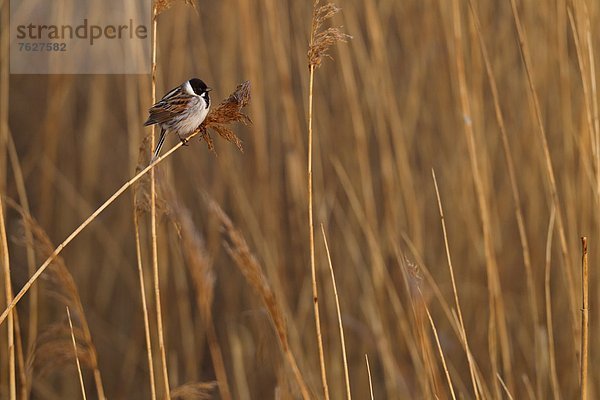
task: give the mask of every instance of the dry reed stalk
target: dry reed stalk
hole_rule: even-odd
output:
[[[371,400],[374,400],[373,386],[372,381],[371,373],[368,356],[369,355],[365,354],[365,358],[368,376],[369,385],[370,397]]]
[[[156,188],[155,169],[150,169],[150,204],[151,226],[151,255],[154,284],[155,301],[158,339],[161,362],[165,396],[167,400],[171,399],[164,338],[160,291],[160,279],[158,261],[157,226],[156,215]],[[152,62],[151,85],[151,104],[156,104],[156,81],[157,59],[157,20],[160,5],[167,5],[172,2],[159,0],[154,3],[152,25]],[[155,145],[155,136],[156,126],[152,124],[151,131],[151,147],[150,151],[154,151]]]
[[[362,232],[366,237],[372,264],[372,274],[365,273],[364,282],[372,281],[367,287],[369,291],[368,297],[372,304],[372,309],[368,311],[378,316],[377,307],[388,307],[390,302],[400,321],[401,327],[410,350],[411,357],[418,371],[417,375],[425,393],[428,389],[427,384],[428,374],[424,367],[424,363],[418,349],[415,336],[422,341],[422,336],[419,331],[414,335],[406,321],[406,316],[397,292],[391,284],[392,279],[386,267],[386,262],[383,258],[384,251],[381,242],[378,238],[373,226],[368,222],[369,218],[360,203],[357,193],[352,187],[351,179],[338,160],[334,157],[333,165],[354,212],[359,221],[365,221],[359,224]],[[379,322],[378,328],[373,330],[382,335],[377,341],[381,346],[379,352],[381,354],[386,376],[386,386],[388,397],[392,397],[398,392],[400,385],[396,377],[398,370],[398,365],[392,356],[393,352],[390,342],[385,336],[383,327],[379,329],[383,325]],[[379,296],[381,287],[381,294],[385,293],[389,296],[389,300]],[[412,324],[418,328],[415,329],[420,329],[419,324]],[[351,246],[358,246],[354,242]]]
[[[213,317],[212,312],[205,317],[207,332],[207,339],[211,356],[213,363],[217,380],[219,392],[223,400],[230,400],[232,397],[227,376],[223,354],[218,338]]]
[[[344,376],[346,387],[346,394],[348,400],[352,398],[351,394],[349,377],[347,356],[346,351],[345,338],[341,314],[341,310],[335,277],[330,253],[327,238],[325,233],[323,224],[321,224],[321,230],[326,250],[327,257],[330,271],[334,293],[336,308],[339,329],[340,335],[341,348],[343,359],[344,372]]]
[[[364,225],[372,226],[373,231],[378,231],[377,207],[374,190],[374,171],[370,156],[369,145],[374,136],[378,138],[378,143],[381,143],[383,135],[372,135],[369,129],[369,120],[365,115],[368,111],[370,102],[363,103],[353,100],[362,96],[363,87],[356,72],[354,63],[356,59],[368,60],[374,57],[365,51],[357,42],[354,46],[339,46],[339,59],[340,69],[347,100],[346,105],[355,143],[355,152],[358,165],[361,198],[365,216]],[[372,260],[372,266],[370,270],[376,291],[381,293],[384,282],[382,267],[376,260]],[[352,31],[360,31],[364,28],[357,22],[352,13],[343,13],[344,21]],[[368,21],[369,36],[376,36],[371,26],[378,23],[370,19],[370,7],[365,5],[366,10],[365,14]],[[383,109],[381,106],[376,108],[374,112],[380,115]],[[382,95],[377,85],[370,88]],[[376,250],[371,248],[372,257],[375,258]],[[375,51],[375,57],[379,58],[379,51]],[[389,151],[389,144],[384,151]],[[383,153],[381,159],[385,158]],[[374,43],[373,48],[377,47]]]
[[[314,316],[315,320],[319,359],[321,377],[324,396],[325,400],[329,400],[329,392],[327,380],[322,336],[318,302],[318,291],[316,277],[314,234],[313,201],[312,160],[313,132],[312,133],[313,102],[314,67],[310,67],[309,88],[309,104],[308,127],[308,168],[307,172],[308,180],[308,191],[309,231],[309,237],[310,259],[312,288]],[[311,44],[312,42],[312,34],[311,36]]]
[[[402,235],[405,242],[409,247],[412,255],[416,258],[419,273],[422,273],[424,279],[432,290],[435,297],[440,304],[445,315],[450,323],[450,326],[459,339],[467,358],[468,362],[472,363],[476,383],[482,398],[487,398],[491,397],[489,390],[486,385],[481,376],[481,372],[477,364],[469,347],[465,346],[463,339],[463,327],[461,326],[460,319],[456,312],[456,308],[452,308],[448,302],[444,297],[441,290],[423,260],[419,255],[415,246],[405,234]],[[460,380],[460,376],[455,377],[455,383],[459,382],[466,391],[466,385]],[[445,217],[442,223],[443,232],[445,227]],[[447,258],[449,255],[449,247],[446,247]],[[435,195],[439,196],[439,192]],[[434,184],[437,182],[434,179]],[[451,258],[449,265],[451,265]],[[441,200],[437,201],[441,203]]]
[[[291,350],[289,343],[287,327],[284,316],[279,303],[260,265],[250,250],[244,237],[240,231],[235,227],[230,219],[219,206],[216,202],[210,201],[210,210],[218,219],[229,241],[224,243],[225,248],[235,262],[238,268],[248,283],[259,295],[267,310],[275,329],[283,352],[294,375],[302,396],[304,400],[307,400],[312,398],[302,375],[298,367],[295,356]]]
[[[29,202],[25,185],[25,180],[14,141],[11,133],[9,130],[8,152],[16,186],[20,204],[26,214],[30,214]],[[38,329],[38,290],[37,285],[33,285],[31,290],[29,302],[28,329],[27,347],[28,355],[34,350]],[[33,247],[33,235],[29,226],[25,225],[26,252],[28,272],[31,276],[35,271],[35,251]],[[22,383],[26,388],[26,397],[31,389],[31,374],[28,373],[24,380],[22,378]]]
[[[433,348],[425,321],[426,317],[425,311],[427,307],[425,300],[422,295],[420,288],[422,277],[417,266],[405,257],[402,261],[402,268],[407,276],[407,281],[409,281],[408,292],[414,320],[414,324],[419,345],[419,350],[422,355],[425,373],[422,378],[423,398],[431,398],[436,397],[439,392],[439,381]],[[415,296],[416,291],[419,295]]]
[[[567,6],[568,18],[570,23],[577,56],[580,75],[582,83],[583,97],[586,113],[586,119],[591,146],[594,169],[596,176],[595,188],[596,202],[600,204],[600,120],[598,116],[598,106],[596,76],[591,34],[589,10],[584,2],[573,2]],[[587,58],[584,53],[587,47]],[[586,32],[581,32],[582,28]],[[573,15],[573,10],[576,15]]]
[[[435,338],[438,351],[439,352],[445,374],[451,394],[453,400],[456,400],[454,389],[452,382],[446,363],[442,347],[440,342],[439,337],[437,330],[430,313],[429,309],[423,299],[423,304],[425,304],[425,309]]]
[[[465,348],[465,352],[466,352],[473,389],[476,399],[480,399],[480,396],[476,382],[475,373],[475,368],[468,342],[460,304],[458,294],[450,252],[444,215],[440,196],[436,178],[435,172],[432,168],[432,176],[434,184],[442,228],[447,261],[449,269],[456,309],[458,315],[460,338]]]
[[[386,392],[385,398],[393,398],[395,393],[411,393],[408,387],[409,383],[402,376],[402,369],[398,362],[394,357],[395,349],[393,339],[386,335],[386,331],[384,321],[380,316],[378,305],[371,301],[364,303],[362,314],[367,318],[366,322],[375,340],[377,350],[385,375],[385,379],[384,383]],[[419,364],[416,364],[427,373],[426,368]],[[424,393],[428,393],[429,388],[425,388]],[[427,379],[418,377],[422,380]],[[423,364],[427,363],[424,360]],[[422,344],[421,342],[416,344]]]
[[[239,330],[229,329],[228,332],[228,340],[230,349],[233,368],[233,374],[235,383],[237,390],[238,400],[251,400],[250,390],[246,373],[246,364],[244,360],[242,341],[239,334]]]
[[[447,302],[429,271],[425,268],[422,260],[419,260],[420,269],[424,274],[427,281],[431,286],[437,299],[440,303],[445,314],[450,322],[452,327],[464,347],[463,336],[463,332],[460,322],[453,315]],[[352,189],[350,179],[343,169],[340,163],[334,160],[334,165],[344,188],[346,189],[349,200],[359,220],[366,220],[366,215],[361,209],[357,195]],[[475,373],[475,380],[485,398],[487,391],[485,383],[481,381],[479,374],[477,365],[469,348],[464,348],[468,358],[472,363]],[[423,354],[429,354],[427,343],[423,338],[422,333],[418,333]],[[369,243],[376,241],[372,229],[365,229],[364,233],[369,240]],[[394,364],[387,361],[389,357],[385,357],[386,353],[382,352],[386,369],[393,369]],[[393,292],[388,290],[388,294],[392,300],[392,305],[396,308],[398,307],[396,297]],[[414,255],[418,257],[416,250],[409,238],[403,235],[404,239],[411,248]],[[414,361],[418,368],[425,369],[417,356],[413,356]],[[383,275],[387,282],[391,281],[390,275]],[[418,316],[416,311],[413,306],[413,314],[417,320]],[[416,347],[416,343],[410,344],[411,350]],[[415,326],[419,327],[423,324],[414,324]],[[387,273],[385,267],[382,272]],[[386,285],[386,289],[389,289],[389,285]],[[430,375],[429,380],[434,379]],[[426,372],[429,376],[431,373]]]
[[[11,279],[9,253],[5,227],[4,212],[4,207],[2,197],[0,194],[0,239],[1,259],[3,266],[5,289],[6,303],[10,304],[13,298],[12,286]],[[14,316],[12,311],[8,317],[8,336],[7,340],[8,358],[9,382],[9,396],[11,400],[16,400],[16,384],[15,361],[14,327]]]
[[[459,0],[453,0],[453,14],[454,50],[458,83],[459,95],[464,131],[466,136],[471,169],[475,186],[480,218],[482,223],[485,259],[488,284],[489,311],[488,322],[489,326],[488,335],[488,341],[491,360],[492,375],[498,375],[497,345],[496,341],[499,339],[504,374],[508,379],[509,387],[514,387],[512,375],[511,345],[506,320],[505,309],[492,232],[492,222],[483,179],[479,153],[481,148],[477,146],[473,124],[473,117],[467,85],[462,38],[462,21]],[[496,398],[501,396],[497,380],[493,379]]]
[[[18,375],[20,386],[19,392],[20,392],[20,400],[26,400],[29,398],[29,394],[28,389],[30,380],[27,374],[27,369],[24,354],[22,337],[20,324],[19,313],[14,313],[15,326],[16,358],[18,370]]]
[[[583,47],[586,41],[584,35],[580,35],[579,29],[570,6],[567,11],[572,33],[578,61],[578,65],[582,83],[583,97],[586,113],[586,120],[588,128],[588,133],[590,136],[590,140],[593,160],[595,158],[594,168],[596,176],[596,188],[595,192],[596,196],[600,196],[598,179],[600,179],[600,171],[597,163],[600,158],[598,154],[598,145],[596,136],[594,133],[594,128],[592,106],[590,102],[591,83],[588,75],[591,71],[586,71],[591,67],[583,53],[584,51]]]
[[[494,76],[486,45],[484,40],[480,21],[472,0],[469,0],[469,8],[475,26],[480,48],[493,101],[495,115],[501,134],[503,152],[505,157],[506,164],[514,206],[514,211],[519,233],[526,278],[528,297],[534,335],[534,346],[536,353],[539,352],[539,348],[537,336],[535,333],[539,325],[539,320],[537,300],[537,296],[533,276],[531,261],[530,248],[527,236],[521,202],[521,197],[519,192],[512,153],[505,124],[504,117],[500,103],[496,80]],[[536,381],[540,387],[540,380],[541,376],[539,366],[536,366]],[[536,355],[536,363],[539,363],[539,355]]]
[[[82,392],[82,396],[84,400],[87,400],[86,393],[81,368],[78,354],[77,345],[73,328],[69,307],[67,305],[66,309],[70,330],[73,347],[76,363],[78,374]]]
[[[147,358],[149,371],[151,398],[152,400],[156,400],[156,386],[154,372],[154,365],[152,351],[152,343],[150,331],[149,316],[146,297],[145,282],[142,259],[140,237],[140,232],[138,212],[136,204],[137,191],[134,190],[133,211],[134,228],[135,232],[136,253],[136,257],[140,287],[140,293],[142,301],[142,307],[144,322],[144,326]]]
[[[422,214],[422,202],[418,201],[414,181],[417,172],[411,162],[413,151],[410,137],[412,132],[411,121],[418,113],[409,111],[397,112],[403,108],[401,98],[407,99],[407,107],[413,108],[420,100],[419,87],[426,70],[412,71],[408,90],[399,92],[397,69],[393,65],[394,52],[390,50],[390,26],[382,7],[376,2],[361,2],[365,8],[344,14],[345,24],[351,33],[367,29],[362,46],[357,39],[351,49],[353,54],[349,56],[349,49],[346,45],[339,48],[341,67],[347,91],[346,97],[352,121],[352,129],[355,133],[357,159],[364,207],[369,222],[376,231],[382,230],[380,242],[384,242],[381,246],[384,253],[394,246],[394,239],[400,236],[400,227],[405,224],[412,238],[422,238],[422,224],[418,216]],[[362,97],[366,86],[377,95],[378,101],[358,102],[353,100]],[[388,285],[389,281],[377,282],[379,272],[372,268],[376,284]],[[407,54],[415,54],[419,46],[416,42],[414,47],[408,45]],[[377,143],[377,156],[372,156],[374,148],[373,142]],[[364,15],[364,23],[357,19]],[[418,371],[413,372],[418,376],[424,376]]]
[[[522,379],[527,395],[529,399],[536,399],[536,394],[535,396],[534,391],[532,385],[530,381],[526,375],[522,375]]]
[[[274,56],[275,67],[277,68],[278,79],[281,83],[281,100],[285,116],[286,128],[290,135],[292,148],[296,151],[295,156],[303,153],[302,148],[303,148],[300,116],[296,108],[296,100],[294,97],[294,91],[291,78],[291,59],[287,56],[288,50],[285,41],[285,28],[281,26],[285,20],[281,10],[283,6],[282,2],[275,0],[267,0],[265,3],[266,12],[273,17],[266,18],[272,43]],[[298,177],[298,181],[303,181],[303,177]]]
[[[64,75],[49,75],[48,80],[47,91],[53,94],[50,98],[51,100],[45,108],[45,113],[42,125],[42,157],[46,158],[52,166],[59,164],[59,139],[66,126],[63,125],[63,120],[56,117],[59,113],[64,112],[65,107],[69,109],[75,105],[73,89],[75,82]],[[55,175],[54,171],[47,171],[49,172],[45,178],[40,181],[40,185],[39,198],[46,199],[52,198],[55,187]],[[55,207],[54,202],[46,201],[40,203],[40,207],[37,213],[37,218],[43,226],[50,226]]]
[[[589,343],[589,278],[588,255],[587,236],[581,237],[582,249],[582,302],[581,337],[581,360],[580,373],[581,399],[586,400],[588,391],[588,365]]]
[[[549,223],[546,243],[545,266],[545,296],[546,326],[548,337],[548,350],[550,366],[550,378],[554,400],[560,400],[560,391],[556,366],[556,357],[554,343],[554,332],[552,318],[551,291],[550,285],[551,271],[551,256],[552,242],[556,213],[554,208],[552,208]]]
[[[7,181],[6,168],[6,150],[9,134],[9,81],[10,75],[9,71],[10,35],[9,29],[10,23],[10,18],[9,1],[5,0],[0,2],[0,167],[0,193],[5,193]]]
[[[71,241],[93,221],[110,205],[149,171],[154,168],[177,150],[182,147],[183,143],[179,142],[163,155],[159,157],[153,162],[142,169],[133,177],[126,182],[101,205],[60,244],[54,250],[46,259],[17,294],[0,316],[0,325],[5,321],[9,313],[29,290],[41,275]],[[228,124],[236,122],[249,123],[250,119],[240,111],[250,100],[250,82],[246,81],[238,86],[234,92],[217,107],[212,110],[199,128],[188,136],[188,140],[200,134],[210,147],[208,129],[215,129],[217,132]],[[236,145],[236,138],[225,138]]]
[[[383,258],[384,251],[373,227],[369,222],[369,218],[361,205],[358,195],[352,186],[351,179],[337,158],[333,158],[333,164],[341,184],[345,191],[353,211],[359,221],[366,221],[360,224],[361,232],[366,236],[373,267],[377,272],[371,274],[366,269],[360,272],[365,276],[360,278],[365,282],[372,282],[364,286],[368,291],[365,296],[372,304],[372,312],[378,315],[377,307],[391,307],[396,315],[396,320],[400,325],[400,329],[405,337],[406,343],[415,366],[416,373],[423,388],[423,394],[427,389],[427,373],[423,371],[424,367],[415,336],[419,336],[418,339],[422,339],[421,334],[413,332],[413,328],[420,326],[409,321],[408,313],[404,310],[401,299],[392,283],[393,279],[386,267],[386,262]],[[392,350],[386,351],[387,338],[383,337],[376,340],[383,344],[380,351],[386,375],[386,386],[391,397],[398,392],[398,383],[394,377],[397,372],[398,366],[391,356]],[[377,277],[381,278],[379,283],[383,285],[382,293],[378,293]],[[350,242],[346,245],[350,248],[358,248],[358,243]],[[341,229],[346,232],[351,232],[351,227]],[[388,299],[379,296],[387,293]],[[402,264],[401,257],[397,256],[400,264]],[[412,297],[409,298],[412,307]],[[344,219],[348,216],[344,215]]]
[[[503,379],[502,379],[500,375],[497,375],[497,378],[506,394],[509,399],[510,400],[514,400],[514,398],[510,392],[510,391]]]
[[[423,311],[427,306],[422,296],[420,296],[416,299],[415,292],[420,289],[423,277],[418,266],[413,262],[396,247],[395,250],[397,263],[400,267],[401,274],[405,289],[412,312],[413,319],[407,322],[411,326],[413,333],[419,340],[420,347],[418,349],[415,343],[411,343],[407,340],[406,347],[415,349],[410,351],[419,352],[419,357],[412,356],[419,379],[423,397],[431,397],[435,395],[430,392],[432,388],[437,388],[438,384],[437,369],[434,362],[433,350],[430,338],[426,333],[423,318],[424,314]],[[386,283],[392,281],[392,277],[388,275],[386,278]],[[408,315],[401,317],[408,320]]]
[[[313,5],[313,13],[311,23],[311,30],[308,54],[309,78],[308,111],[308,149],[307,172],[309,227],[309,244],[313,302],[314,314],[316,329],[320,368],[324,399],[329,400],[329,393],[325,363],[323,342],[321,330],[321,325],[319,313],[318,294],[315,259],[313,200],[313,170],[312,166],[313,132],[313,98],[314,76],[315,69],[321,64],[322,58],[328,56],[327,52],[332,45],[340,41],[345,41],[348,36],[342,33],[340,29],[332,27],[321,31],[322,24],[341,10],[330,2],[319,7],[319,0],[314,0]]]
[[[257,98],[264,99],[268,96],[263,87],[268,79],[263,75],[264,71],[261,62],[264,62],[260,41],[256,40],[245,40],[250,37],[256,37],[260,30],[252,17],[257,11],[259,3],[255,3],[245,0],[238,0],[232,3],[233,9],[238,18],[239,40],[245,44],[234,51],[236,55],[232,57],[239,57],[244,72],[252,81],[261,82],[256,87]],[[255,187],[257,192],[267,191],[266,185],[269,179],[269,165],[274,157],[268,146],[268,119],[266,102],[257,102],[252,104],[251,111],[255,124],[252,137],[252,147],[253,167],[256,171]],[[273,19],[269,17],[261,21],[260,25],[264,25],[267,19]],[[279,54],[276,58],[284,58],[285,56]]]
[[[402,237],[411,250],[412,255],[416,258],[419,267],[419,271],[432,290],[435,297],[440,304],[445,315],[450,323],[452,329],[459,339],[467,358],[472,364],[475,377],[475,381],[482,397],[485,398],[491,397],[488,389],[481,377],[481,373],[475,359],[473,357],[470,348],[466,347],[463,339],[463,329],[461,325],[459,316],[456,314],[455,309],[451,309],[446,299],[445,299],[439,286],[433,278],[431,273],[418,253],[415,246],[404,233]],[[460,380],[460,376],[454,378],[467,390],[465,384]]]
[[[590,22],[589,13],[585,3],[582,3],[583,11],[585,18],[585,36],[579,33],[572,12],[569,8],[568,13],[579,63],[579,67],[584,95],[584,102],[586,109],[587,120],[593,158],[595,158],[596,188],[596,202],[600,203],[600,122],[598,116],[598,109],[597,90],[595,74],[595,67],[590,29]],[[582,400],[587,399],[588,361],[588,337],[589,333],[588,284],[587,237],[582,237],[582,305],[580,365],[580,391]],[[588,55],[587,61],[583,54],[582,37],[584,43],[587,43]],[[589,105],[591,97],[593,105]]]
[[[402,236],[410,250],[411,254],[414,256],[419,266],[419,271],[422,275],[422,277],[433,291],[433,293],[436,299],[440,304],[446,316],[451,323],[454,319],[454,317],[448,301],[443,297],[442,292],[438,284],[433,278],[433,276],[416,250],[414,243],[413,244],[407,236]],[[459,339],[462,335],[460,325],[461,324],[453,325],[452,326]]]
[[[395,288],[392,284],[393,279],[386,267],[386,262],[383,258],[384,251],[373,227],[369,222],[369,218],[361,205],[357,194],[352,186],[351,179],[338,160],[334,158],[333,164],[353,210],[358,220],[366,222],[360,224],[361,232],[366,236],[373,267],[377,271],[372,274],[365,273],[364,282],[371,280],[372,284],[365,286],[368,290],[366,297],[372,301],[372,309],[368,311],[376,315],[378,307],[384,308],[391,306],[397,316],[397,320],[404,335],[409,352],[415,366],[415,370],[424,394],[428,393],[430,380],[435,387],[435,378],[431,372],[431,361],[431,343],[423,337],[423,318],[419,319],[420,323],[412,323],[403,308],[402,303]],[[399,391],[399,385],[395,377],[398,369],[398,365],[391,355],[393,351],[386,336],[378,337],[377,342],[381,343],[380,352],[386,375],[386,388],[388,392],[388,397],[392,397]],[[417,314],[411,296],[408,296],[415,321],[424,313]],[[400,265],[404,264],[404,257],[397,255]],[[388,295],[389,300],[378,296],[384,292]],[[383,336],[383,328],[374,330]],[[378,283],[382,288],[382,292],[378,293]],[[347,247],[358,247],[356,242]],[[409,293],[408,285],[405,278],[405,282]],[[402,267],[403,277],[406,276]],[[449,310],[446,314],[451,317]],[[350,228],[344,230],[350,232]]]
[[[563,267],[567,280],[567,293],[569,301],[569,308],[571,311],[571,323],[575,348],[577,351],[577,329],[575,281],[570,266],[570,260],[564,225],[554,170],[548,144],[546,131],[544,125],[537,93],[533,80],[531,62],[529,56],[529,51],[524,27],[521,21],[515,0],[510,0],[512,13],[514,20],[519,41],[519,47],[522,60],[525,68],[528,84],[528,93],[533,106],[539,139],[542,145],[543,154],[550,192],[553,207],[556,209],[556,223],[559,235]]]
[[[9,44],[10,39],[8,27],[9,25],[9,9],[8,2],[4,2],[7,4],[0,4],[0,16],[1,20],[0,29],[0,52],[2,56],[2,62],[0,62],[0,196],[5,195],[7,177],[5,168],[9,134],[8,129],[9,106],[8,102],[9,98],[9,68],[8,64]],[[5,289],[5,296],[7,305],[11,303],[13,295],[10,273],[10,263],[4,216],[4,205],[0,197],[0,241],[1,257],[0,261],[3,265]],[[15,316],[12,312],[9,316],[7,333],[8,373],[8,383],[9,395],[11,400],[16,399],[15,347],[14,338],[15,331],[14,324],[14,320]]]
[[[594,125],[593,136],[596,149],[596,186],[597,184],[596,190],[598,198],[598,202],[600,203],[600,113],[598,101],[598,96],[594,56],[591,33],[589,13],[586,4],[583,2],[586,18],[586,32],[588,55],[589,71],[589,75],[591,83],[591,94],[593,106],[593,117]]]

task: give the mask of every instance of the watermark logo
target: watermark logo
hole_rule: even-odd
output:
[[[10,37],[10,72],[17,74],[145,74],[150,72],[151,0],[50,0],[11,0]]]

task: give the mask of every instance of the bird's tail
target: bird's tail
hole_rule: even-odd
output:
[[[164,143],[164,142],[166,135],[166,130],[162,127],[158,143],[157,144],[156,148],[154,151],[153,156],[150,162],[154,162],[158,157],[161,149]]]

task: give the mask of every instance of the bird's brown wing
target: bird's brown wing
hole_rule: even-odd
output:
[[[149,115],[148,119],[144,124],[144,126],[164,123],[172,119],[186,110],[189,106],[190,101],[196,100],[194,97],[186,93],[181,92],[173,94],[171,90],[165,97],[155,104],[149,109]]]

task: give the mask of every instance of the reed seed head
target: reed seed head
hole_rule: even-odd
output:
[[[319,6],[319,0],[315,0],[313,7],[313,11],[311,35],[311,39],[308,52],[309,68],[315,68],[321,65],[323,57],[330,57],[327,52],[331,46],[337,42],[345,42],[353,37],[342,32],[341,27],[331,27],[324,30],[321,29],[325,21],[331,18],[341,10],[334,3],[329,3]]]

